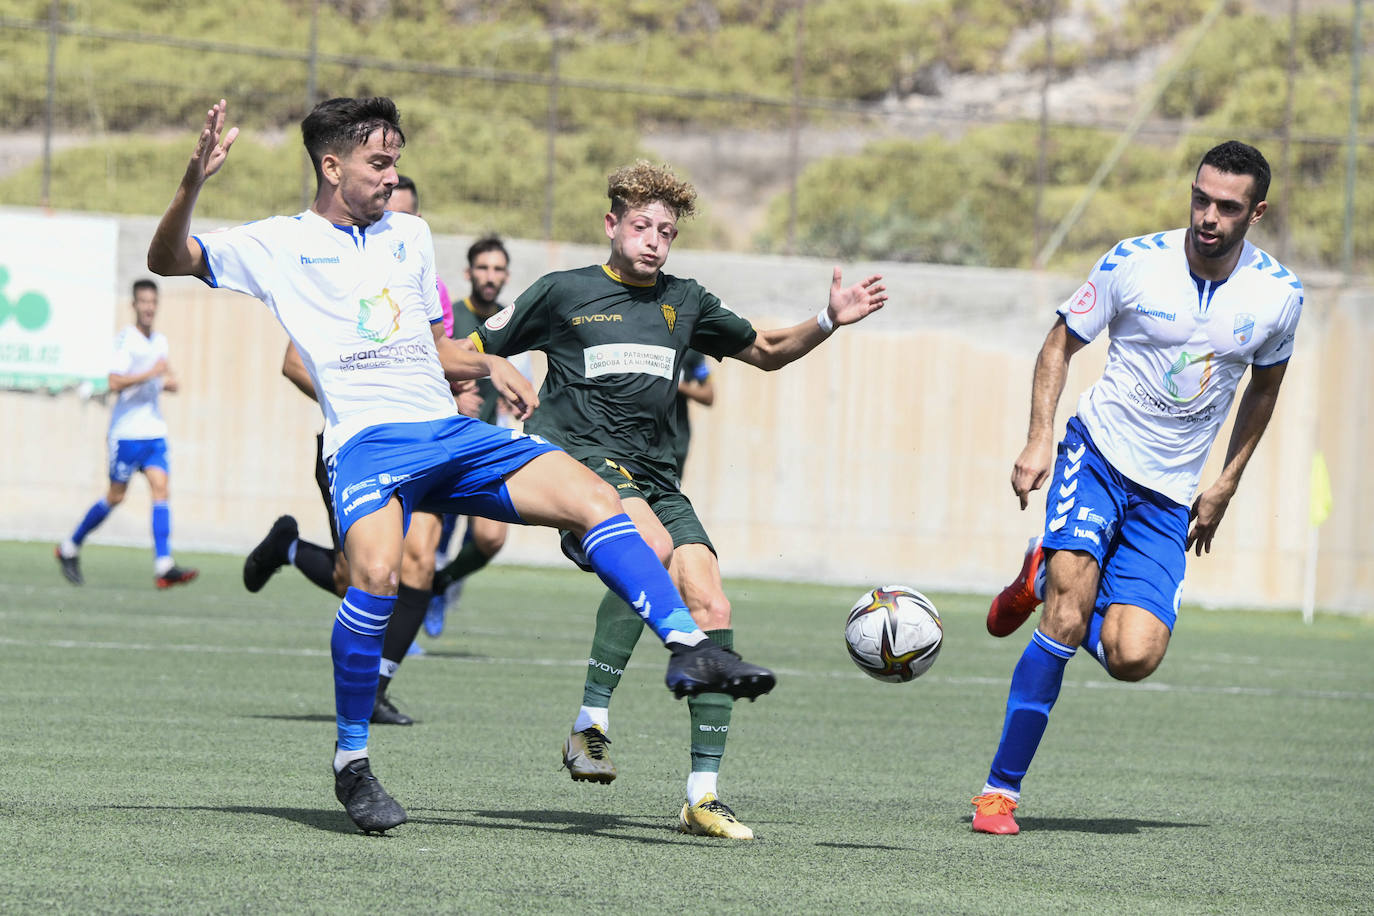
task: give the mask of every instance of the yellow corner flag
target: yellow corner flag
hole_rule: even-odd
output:
[[[1332,494],[1328,469],[1322,452],[1318,451],[1313,454],[1311,470],[1309,503],[1310,509],[1310,523],[1313,528],[1318,527],[1329,517],[1332,506]]]

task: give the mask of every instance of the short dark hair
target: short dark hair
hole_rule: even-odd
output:
[[[1250,176],[1252,180],[1251,208],[1261,201],[1266,200],[1271,178],[1270,168],[1266,159],[1257,148],[1236,140],[1228,140],[1210,149],[1203,157],[1198,167],[1198,172],[1204,166],[1210,166],[1224,173]]]
[[[501,239],[495,236],[487,236],[476,241],[468,248],[467,259],[470,269],[474,265],[477,258],[482,254],[494,251],[499,251],[509,263],[510,257]]]
[[[405,137],[400,127],[400,115],[393,101],[385,97],[366,98],[334,98],[319,103],[301,122],[303,141],[314,166],[318,188],[323,182],[321,163],[325,154],[343,155],[352,149],[365,143],[375,131],[381,130],[384,141],[393,133],[400,147],[405,145]]]
[[[141,289],[151,290],[155,296],[158,294],[158,286],[153,280],[146,278],[142,278],[135,281],[132,285],[132,293],[135,299]]]
[[[420,199],[418,191],[414,181],[410,177],[398,174],[398,180],[391,192],[409,190],[414,197],[416,208],[418,211]]]

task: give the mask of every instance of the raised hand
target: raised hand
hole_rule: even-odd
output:
[[[828,308],[831,318],[836,326],[852,324],[883,307],[887,300],[886,289],[882,282],[882,275],[871,275],[859,283],[846,288],[841,286],[842,276],[841,269],[837,266],[833,271]]]
[[[224,134],[224,125],[227,113],[227,102],[223,98],[207,112],[204,126],[199,136],[186,170],[186,179],[198,186],[220,169],[227,158],[229,150],[239,133],[238,127],[232,127]]]

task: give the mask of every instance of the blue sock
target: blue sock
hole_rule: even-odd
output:
[[[1019,795],[1021,782],[1034,756],[1047,725],[1049,713],[1060,691],[1065,667],[1076,650],[1046,636],[1037,629],[1013,671],[1003,731],[987,782],[987,787],[1006,790],[1010,794]]]
[[[156,558],[171,557],[170,544],[170,512],[169,505],[165,502],[154,502],[152,505],[151,522],[155,553]]]
[[[1110,671],[1105,650],[1102,644],[1101,637],[1104,620],[1101,610],[1094,612],[1089,622],[1089,627],[1081,646],[1094,656],[1094,657],[1109,675]]]
[[[102,498],[92,505],[72,535],[71,539],[77,546],[81,545],[87,535],[105,520],[111,509],[108,503]]]
[[[338,746],[340,750],[362,750],[367,744],[369,725],[376,694],[384,633],[396,601],[396,596],[377,596],[350,586],[343,599],[333,627],[331,646],[334,673]]]
[[[700,632],[662,564],[644,541],[627,515],[622,513],[608,519],[590,529],[581,541],[590,564],[604,583],[619,597],[631,606],[665,643],[676,634],[686,635]]]

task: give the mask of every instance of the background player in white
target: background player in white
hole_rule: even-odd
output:
[[[404,533],[414,509],[467,512],[578,531],[599,575],[636,607],[672,652],[665,681],[678,694],[720,689],[741,697],[764,694],[776,683],[772,673],[719,649],[698,629],[662,566],[622,511],[615,492],[563,452],[541,441],[458,415],[447,380],[491,376],[499,391],[526,415],[538,402],[528,382],[504,360],[464,349],[444,335],[436,285],[432,237],[422,219],[385,210],[405,140],[390,98],[321,101],[302,121],[302,135],[316,172],[317,194],[310,208],[294,216],[276,216],[196,238],[190,234],[191,215],[204,182],[222,167],[239,130],[223,131],[227,105],[223,99],[210,109],[181,181],[149,244],[148,267],[163,275],[191,276],[259,298],[274,313],[300,352],[326,419],[325,444],[339,528],[352,582],[338,610],[331,639],[338,739],[332,768],[336,796],[358,828],[380,832],[405,822],[407,815],[371,772],[367,744],[383,634],[396,601]]]
[[[117,395],[108,432],[110,482],[105,496],[90,507],[72,535],[57,546],[55,553],[64,576],[74,585],[85,584],[79,565],[79,550],[84,540],[125,497],[129,480],[136,471],[142,471],[149,483],[152,499],[151,524],[155,551],[154,584],[161,589],[190,582],[197,576],[197,570],[176,566],[170,548],[169,464],[166,443],[167,424],[161,413],[160,395],[177,391],[177,381],[168,364],[168,345],[166,337],[152,328],[158,306],[158,288],[153,280],[141,279],[132,284],[135,323],[122,330],[115,339],[115,351],[108,378],[109,390]]]
[[[1189,227],[1123,241],[1099,260],[1088,281],[1061,308],[1035,364],[1028,441],[1015,463],[1010,481],[1022,507],[1050,474],[1054,415],[1072,355],[1106,328],[1110,342],[1104,375],[1082,395],[1059,448],[1047,499],[1043,542],[1032,541],[1019,578],[993,600],[986,623],[991,634],[1005,637],[1027,619],[1043,596],[1045,607],[1039,624],[1013,673],[1002,736],[983,793],[974,798],[973,830],[1004,835],[1020,831],[1014,817],[1022,780],[1039,744],[1062,682],[1065,665],[1081,644],[1114,678],[1136,682],[1150,675],[1163,659],[1178,612],[1187,551],[1206,552],[1273,411],[1302,309],[1303,287],[1293,274],[1244,237],[1265,212],[1270,170],[1258,149],[1230,140],[1206,152],[1194,177]],[[1239,404],[1222,473],[1194,499],[1201,470],[1248,366],[1252,375]]]

